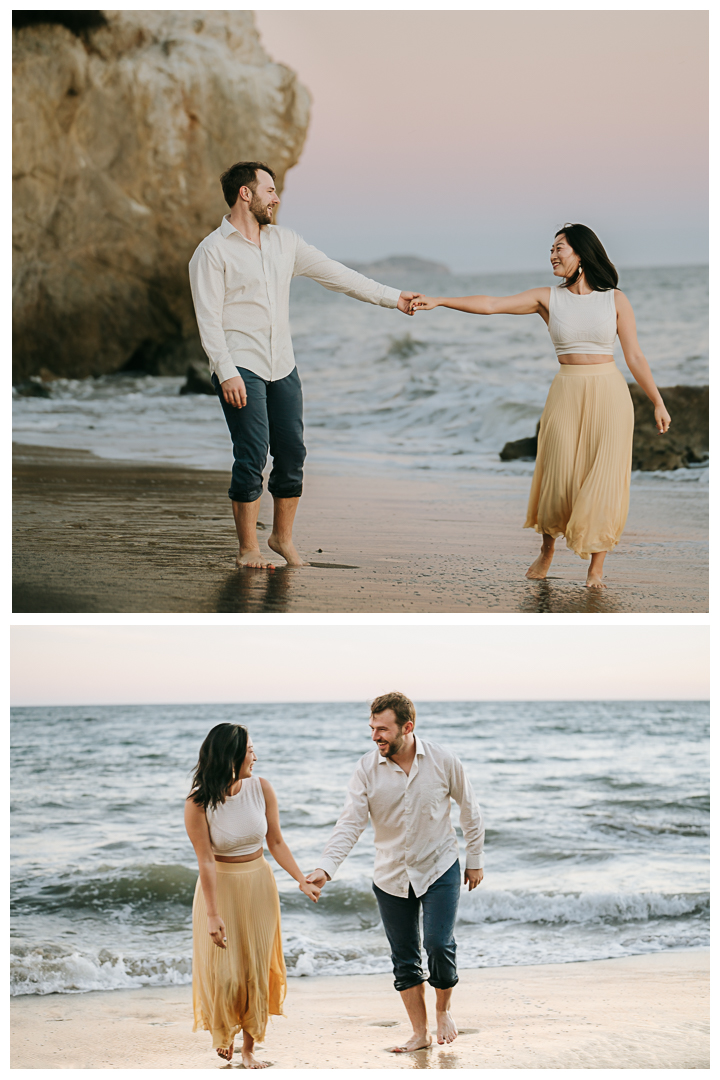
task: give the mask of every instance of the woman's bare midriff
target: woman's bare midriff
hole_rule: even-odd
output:
[[[252,861],[260,858],[263,854],[263,849],[262,847],[256,851],[257,852],[242,856],[220,856],[216,854],[214,855],[215,861],[234,863]]]
[[[604,364],[613,362],[614,358],[613,355],[597,354],[565,354],[557,358],[561,364],[573,364],[577,365]]]

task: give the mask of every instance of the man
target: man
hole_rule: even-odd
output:
[[[256,529],[264,468],[269,450],[274,462],[268,485],[274,501],[273,528],[267,544],[291,566],[304,566],[292,540],[292,528],[302,488],[305,448],[303,440],[302,391],[295,363],[289,325],[289,293],[292,276],[311,277],[328,289],[346,293],[354,298],[412,314],[409,301],[420,295],[383,286],[330,259],[291,230],[272,225],[273,214],[279,203],[273,169],[261,162],[239,162],[220,176],[225,199],[230,209],[218,229],[204,239],[194,253],[189,266],[192,293],[200,335],[233,442],[234,461],[229,492],[239,541],[237,565],[273,569],[275,564],[260,554]]]
[[[416,712],[412,701],[395,691],[376,698],[371,705],[370,727],[376,748],[362,757],[350,781],[346,803],[316,869],[306,880],[322,887],[331,879],[364,830],[369,816],[374,826],[376,851],[373,886],[392,956],[395,987],[400,993],[414,1031],[408,1042],[393,1049],[399,1054],[429,1047],[433,1039],[428,1028],[420,947],[419,912],[423,909],[423,943],[428,956],[429,982],[436,990],[437,1043],[452,1043],[458,1031],[450,1013],[451,990],[458,980],[455,958],[456,946],[453,934],[461,884],[457,841],[450,817],[450,798],[461,806],[460,821],[466,843],[466,865],[464,880],[472,891],[482,880],[483,819],[459,759],[436,744],[419,740],[414,733]]]

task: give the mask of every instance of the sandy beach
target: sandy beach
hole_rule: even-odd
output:
[[[234,564],[236,545],[224,472],[103,460],[88,452],[15,445],[14,460],[14,612],[583,612],[707,612],[707,497],[693,484],[658,483],[633,485],[629,520],[619,548],[607,558],[605,592],[582,588],[587,566],[560,542],[550,578],[543,582],[528,582],[523,575],[539,549],[537,534],[522,529],[530,478],[510,475],[475,476],[337,477],[310,471],[296,525],[297,548],[313,565],[302,570],[236,571]],[[261,506],[261,550],[272,519],[271,499],[265,493]]]
[[[692,950],[580,963],[461,971],[454,997],[454,1014],[460,1033],[454,1044],[405,1055],[391,1055],[387,1049],[408,1036],[410,1029],[389,975],[299,978],[290,980],[284,1017],[272,1020],[261,1056],[279,1068],[348,1069],[438,1068],[581,1069],[709,1069],[708,950]],[[22,996],[11,1001],[12,1068],[140,1069],[228,1067],[211,1052],[209,1033],[191,1031],[191,987],[183,986],[72,995]]]

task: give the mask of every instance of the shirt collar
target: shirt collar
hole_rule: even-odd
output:
[[[229,220],[229,215],[225,215],[222,220],[220,228],[221,235],[225,238],[234,233],[241,237],[245,242],[250,244],[254,247],[259,247],[254,242],[249,240],[238,230],[233,226]],[[264,236],[269,235],[266,231],[266,227],[261,226],[261,231]]]
[[[420,739],[416,735],[414,736],[415,742],[416,757],[418,755],[424,756],[425,752],[424,747]],[[388,759],[383,757],[380,754],[379,750],[376,750],[378,762],[380,764],[387,763]]]

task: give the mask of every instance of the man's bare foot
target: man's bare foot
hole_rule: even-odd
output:
[[[268,545],[271,549],[284,558],[289,566],[299,567],[309,565],[300,556],[292,540],[280,542],[273,532],[268,539]]]
[[[600,589],[605,589],[606,585],[602,582],[602,577],[595,574],[588,573],[584,587]]]
[[[275,569],[275,563],[267,559],[260,553],[259,548],[238,553],[236,557],[236,566],[239,568],[245,567],[254,568]]]
[[[437,1027],[437,1040],[439,1044],[448,1044],[455,1040],[458,1034],[458,1031],[450,1012],[436,1013]]]
[[[541,552],[537,559],[532,563],[525,576],[529,579],[534,580],[544,580],[546,577],[552,562],[553,556],[553,552],[549,553]]]
[[[430,1047],[432,1041],[432,1037],[428,1031],[424,1034],[415,1034],[404,1044],[396,1046],[392,1048],[392,1053],[407,1053],[423,1049]]]
[[[217,1052],[218,1056],[228,1061],[232,1060],[233,1055],[234,1051],[234,1040],[228,1047],[224,1047],[217,1048]]]
[[[255,1057],[252,1051],[243,1049],[241,1053],[243,1064],[246,1069],[262,1069],[269,1066],[271,1062],[265,1062]]]

